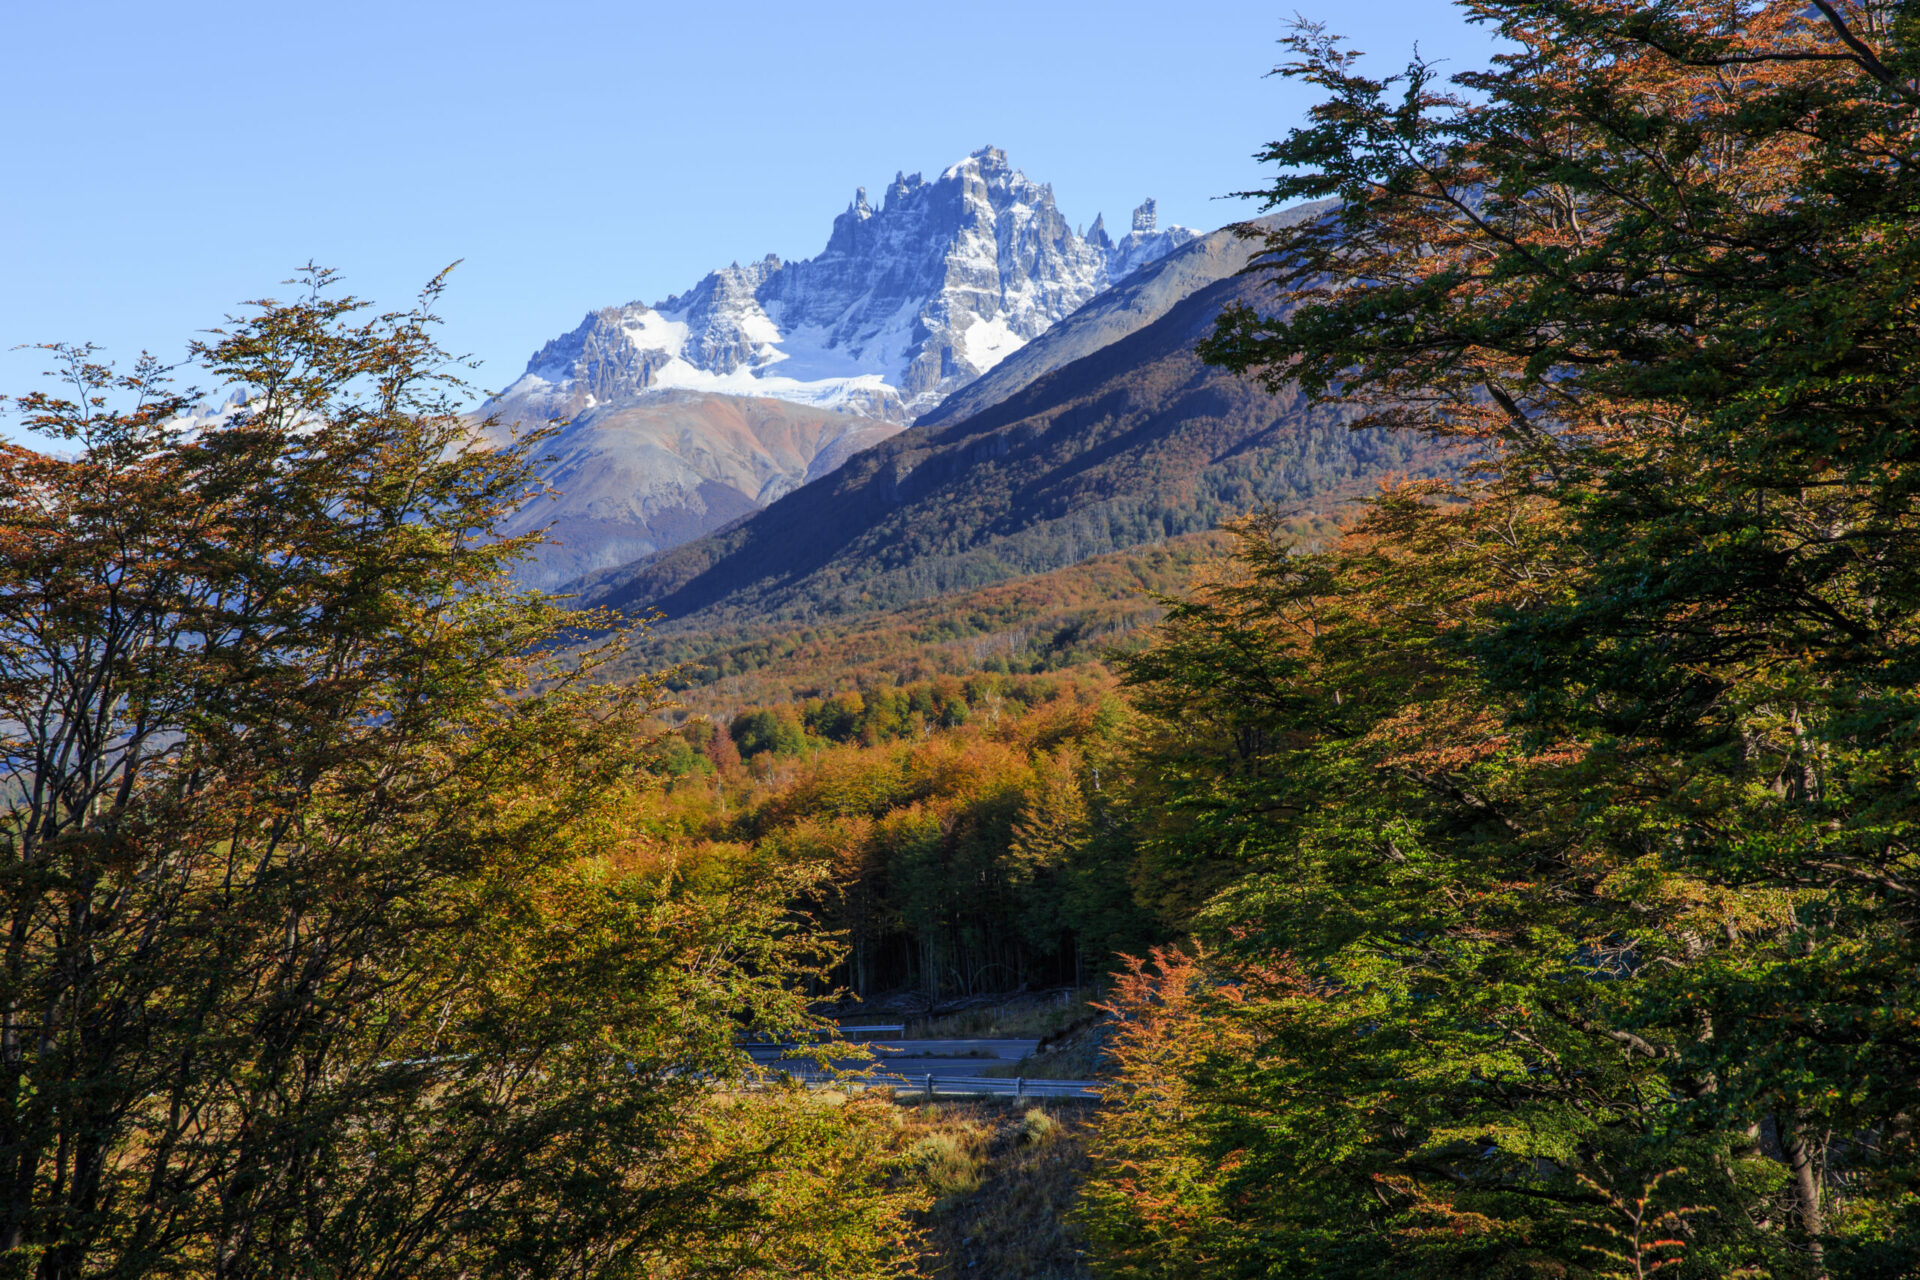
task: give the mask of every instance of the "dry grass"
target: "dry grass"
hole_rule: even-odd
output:
[[[990,1277],[994,1280],[1089,1280],[1080,1233],[1069,1217],[1086,1170],[1084,1140],[1088,1109],[1078,1105],[1011,1107],[998,1101],[948,1102],[901,1108],[913,1139],[914,1161],[937,1198],[923,1220],[932,1248],[919,1273],[926,1278]]]

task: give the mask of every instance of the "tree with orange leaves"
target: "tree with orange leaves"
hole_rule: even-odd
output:
[[[1127,1280],[1206,1274],[1221,1263],[1219,1240],[1230,1235],[1234,1207],[1222,1193],[1236,1160],[1208,1151],[1207,1095],[1195,1085],[1194,1076],[1209,1055],[1247,1050],[1252,1041],[1210,1005],[1214,980],[1204,950],[1191,954],[1176,948],[1154,948],[1146,959],[1127,957],[1102,1008],[1114,1020],[1106,1046],[1114,1083],[1108,1088],[1089,1148],[1093,1167],[1083,1197],[1081,1213],[1102,1259],[1104,1273]],[[1230,1000],[1237,989],[1223,986],[1223,997]]]

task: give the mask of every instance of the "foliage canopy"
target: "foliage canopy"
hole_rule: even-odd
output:
[[[261,302],[193,350],[199,367],[242,394],[210,420],[148,360],[119,376],[86,349],[54,349],[73,390],[22,397],[19,412],[55,449],[0,446],[0,899],[7,929],[0,988],[0,1275],[35,1276],[890,1275],[914,1255],[888,1145],[868,1110],[730,1095],[715,1086],[750,1074],[738,1034],[808,1026],[798,989],[829,953],[786,908],[812,881],[802,868],[750,886],[653,872],[636,807],[647,784],[655,684],[595,685],[586,679],[602,652],[563,664],[551,658],[582,621],[508,586],[504,570],[525,545],[493,530],[533,487],[528,449],[472,450],[449,360],[431,338],[437,280],[413,311],[371,315],[311,269],[295,303]]]
[[[1285,71],[1325,91],[1309,124],[1269,147],[1272,203],[1338,196],[1334,212],[1269,238],[1259,265],[1283,305],[1229,311],[1203,351],[1229,367],[1348,404],[1364,422],[1469,441],[1480,463],[1459,481],[1389,488],[1348,536],[1320,554],[1295,554],[1259,520],[1244,526],[1239,567],[1174,611],[1157,646],[1129,663],[1139,703],[1161,723],[1147,761],[1167,795],[1161,857],[1225,879],[1204,920],[1214,1001],[1180,999],[1182,1033],[1244,1046],[1184,1068],[1190,1127],[1113,1131],[1093,1209],[1097,1232],[1130,1274],[1175,1274],[1166,1234],[1199,1232],[1218,1275],[1904,1275],[1920,1252],[1914,1193],[1916,898],[1917,551],[1915,310],[1919,51],[1906,5],[1469,0],[1509,43],[1494,67],[1442,86],[1429,66],[1375,81],[1320,27],[1296,29]],[[1130,1017],[1164,1006],[1193,985],[1176,964],[1134,993]]]

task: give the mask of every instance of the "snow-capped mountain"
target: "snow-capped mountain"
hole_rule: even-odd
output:
[[[774,256],[713,272],[689,290],[650,306],[635,302],[590,313],[578,328],[544,346],[494,406],[516,417],[568,414],[665,389],[769,397],[904,423],[971,381],[1116,281],[1197,237],[1187,227],[1159,227],[1151,198],[1134,212],[1132,230],[1115,241],[1099,217],[1083,236],[1056,209],[1051,188],[1010,167],[1003,151],[987,146],[929,180],[898,174],[875,209],[861,187],[817,257],[787,263]]]

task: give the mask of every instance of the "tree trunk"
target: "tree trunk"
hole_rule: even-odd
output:
[[[1823,1229],[1818,1175],[1806,1137],[1798,1121],[1776,1117],[1776,1127],[1784,1157],[1792,1173],[1797,1213],[1808,1239],[1813,1275],[1823,1280],[1826,1274],[1820,1236]]]

